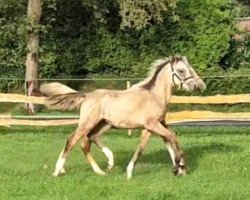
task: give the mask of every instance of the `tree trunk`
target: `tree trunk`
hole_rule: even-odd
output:
[[[29,0],[28,5],[28,20],[31,27],[30,30],[31,30],[28,34],[27,43],[28,53],[26,59],[25,66],[26,64],[26,92],[28,96],[29,96],[33,95],[34,91],[34,90],[38,89],[39,85],[38,84],[38,73],[39,65],[38,61],[39,43],[39,32],[33,27],[37,27],[39,24],[42,12],[42,0]],[[34,115],[34,105],[32,104],[28,104],[29,113]]]

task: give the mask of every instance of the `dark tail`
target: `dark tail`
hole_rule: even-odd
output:
[[[84,93],[74,92],[75,93],[71,93],[54,95],[47,97],[46,102],[46,106],[50,108],[50,109],[65,110],[72,110],[76,108],[79,108],[82,103],[84,100],[86,95]]]

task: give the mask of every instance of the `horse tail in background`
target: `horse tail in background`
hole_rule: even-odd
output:
[[[56,82],[51,82],[53,83],[49,83],[41,85],[40,88],[41,93],[47,96],[46,101],[46,106],[51,109],[64,110],[72,110],[76,108],[79,108],[82,102],[84,101],[86,94],[78,92],[75,90],[63,84]]]
[[[86,94],[78,92],[73,92],[75,93],[59,94],[50,96],[46,98],[46,104],[45,104],[48,108],[52,109],[63,110],[72,110],[80,107],[85,98]]]
[[[43,94],[47,96],[62,94],[73,93],[77,93],[77,91],[63,84],[57,82],[54,82],[50,83],[42,84],[39,89],[41,92]]]

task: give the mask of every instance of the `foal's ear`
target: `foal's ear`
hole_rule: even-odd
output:
[[[170,59],[170,61],[171,65],[172,65],[178,62],[179,61],[179,57],[175,55],[176,56],[172,56]]]
[[[183,61],[187,63],[188,63],[187,57],[186,56],[182,56]]]

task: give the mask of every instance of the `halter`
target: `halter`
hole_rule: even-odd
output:
[[[192,78],[195,80],[200,79],[197,77],[198,78],[194,78],[192,75],[186,78],[182,79],[180,77],[175,71],[173,66],[172,63],[170,63],[171,67],[172,76],[172,80],[176,87],[177,86],[178,86],[174,80],[174,76],[175,77],[180,81],[180,89],[183,89],[183,86],[184,82]]]

